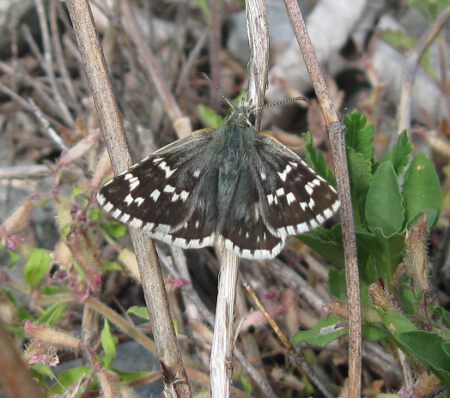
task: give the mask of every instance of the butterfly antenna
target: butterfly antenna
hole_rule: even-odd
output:
[[[298,101],[303,101],[307,103],[308,103],[308,101],[306,97],[302,96],[296,96],[298,97],[294,97],[276,102],[271,104],[266,104],[259,107],[253,109],[248,112],[251,113],[264,109],[271,107],[282,105]]]
[[[200,75],[211,84],[211,85],[216,91],[225,101],[234,111],[235,109],[235,108],[231,102],[229,100],[222,92],[218,86],[214,83],[206,73],[201,72]]]

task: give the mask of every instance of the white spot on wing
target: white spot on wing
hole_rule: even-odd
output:
[[[309,195],[312,195],[313,191],[313,187],[312,189],[310,185],[308,185],[309,183],[305,186],[305,189]]]
[[[296,233],[294,226],[289,226],[286,228],[287,230],[288,235],[295,235]]]
[[[309,228],[306,222],[304,222],[302,223],[297,225],[297,233],[300,233],[298,234],[305,232],[309,230]]]
[[[283,196],[285,193],[283,188],[282,187],[276,190],[276,195],[279,197]]]
[[[267,195],[268,204],[271,205],[272,205],[273,201],[274,203],[274,198],[272,194],[268,194],[270,195]]]
[[[124,200],[128,206],[132,203],[134,199],[133,198],[131,194],[128,194],[125,198]]]
[[[309,201],[308,205],[312,210],[315,206],[315,202],[312,197],[311,197]]]
[[[195,223],[195,228],[198,229],[200,225],[200,223],[198,219]]]
[[[134,201],[138,207],[144,202],[144,198],[140,197],[136,197],[134,200]]]
[[[129,180],[129,179],[133,178],[133,174],[131,173],[127,173],[124,177],[125,180]]]
[[[340,201],[338,199],[332,206],[333,213],[334,213],[339,209],[340,205]]]
[[[132,191],[139,186],[140,182],[140,181],[136,179],[135,181],[131,182],[131,179],[130,181],[130,185],[129,190]]]
[[[101,193],[97,193],[97,194],[96,198],[98,203],[99,203],[101,207],[102,206],[106,200],[106,198]]]
[[[264,171],[260,171],[260,175],[263,182],[264,181],[266,180],[266,175]]]
[[[193,176],[196,178],[198,178],[201,172],[201,171],[200,169],[196,169],[195,171],[194,169]]]
[[[281,178],[283,182],[286,181],[287,176],[292,169],[292,167],[289,163],[284,170],[283,172],[278,172],[279,177]]]
[[[143,223],[142,220],[134,218],[133,218],[130,223],[129,225],[135,228],[139,228],[141,227]]]
[[[117,219],[121,214],[123,212],[119,209],[116,209],[112,214],[113,217]]]
[[[164,188],[163,192],[165,192],[170,193],[175,192],[175,187],[174,187],[170,185],[166,185]]]
[[[328,208],[329,209],[324,210],[323,213],[324,217],[327,219],[329,219],[331,216],[332,218],[333,212],[332,210]]]
[[[288,205],[292,204],[291,203],[295,202],[296,199],[294,194],[291,192],[289,192],[286,197]]]
[[[305,202],[300,202],[300,205],[303,211],[305,211],[308,206],[309,205]]]
[[[158,189],[155,189],[150,195],[151,198],[156,202],[158,199],[161,193]]]
[[[180,195],[181,199],[185,202],[187,199],[189,195],[189,192],[183,190]]]
[[[325,222],[325,218],[321,215],[319,213],[316,217],[317,221],[321,224],[323,224]]]
[[[126,223],[127,223],[130,218],[130,215],[128,214],[124,214],[121,219],[121,222]]]
[[[105,205],[104,206],[103,208],[106,212],[110,212],[113,208],[113,204],[109,202]]]

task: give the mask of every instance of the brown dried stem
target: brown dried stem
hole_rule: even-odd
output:
[[[0,323],[0,384],[3,388],[4,392],[8,398],[26,398],[33,397],[38,398],[45,397],[44,393],[35,382],[31,373],[23,361],[21,356],[15,346],[14,342],[4,329]]]
[[[411,124],[412,92],[416,75],[420,62],[425,51],[445,26],[450,18],[450,6],[448,6],[439,16],[436,20],[423,35],[415,48],[411,50],[404,64],[400,98],[397,115],[398,123],[397,133],[399,134],[405,129],[410,130]]]
[[[92,13],[86,0],[68,0],[66,2],[74,28],[80,52],[84,65],[103,133],[114,169],[117,174],[129,168],[132,164],[131,159],[127,146],[123,124],[113,92],[104,57],[94,27]],[[152,322],[155,341],[164,377],[166,396],[191,397],[191,391],[178,347],[163,280],[162,274],[154,245],[150,238],[141,232],[129,230],[137,256],[139,269],[145,298]]]
[[[300,9],[296,0],[284,0],[301,51],[308,71],[311,77],[314,88],[330,137],[334,168],[337,184],[337,189],[341,204],[340,214],[341,218],[344,252],[347,288],[349,323],[349,397],[356,398],[361,397],[361,318],[359,276],[352,206],[350,192],[350,187],[345,146],[345,128],[339,120],[326,86],[324,79],[304,22]]]

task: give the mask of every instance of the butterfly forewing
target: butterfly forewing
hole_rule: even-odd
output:
[[[181,234],[186,234],[187,227],[193,233],[192,239],[199,241],[192,243],[192,247],[201,247],[212,243],[202,240],[212,234],[212,224],[200,219],[203,215],[202,199],[199,200],[205,178],[211,168],[212,157],[208,158],[206,150],[212,139],[211,132],[200,132],[192,135],[185,139],[177,141],[155,152],[106,184],[99,192],[97,198],[100,205],[116,219],[137,228],[145,228],[153,237],[170,242],[175,231],[179,230]],[[179,246],[186,246],[188,242],[183,245],[178,241]],[[198,219],[193,219],[194,214]]]
[[[254,161],[258,166],[253,173],[255,179],[260,179],[259,188],[260,201],[265,205],[264,213],[265,220],[272,232],[277,236],[283,238],[292,235],[299,234],[314,228],[321,224],[335,213],[339,207],[339,203],[336,192],[323,178],[319,176],[298,156],[283,145],[268,136],[259,135],[255,146],[257,155]]]

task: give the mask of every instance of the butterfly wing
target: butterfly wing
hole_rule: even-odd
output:
[[[275,236],[284,239],[288,236],[303,233],[320,225],[336,213],[340,205],[335,189],[309,167],[299,156],[277,141],[267,136],[259,135],[255,143],[256,155],[252,155],[255,166],[253,170],[253,178],[255,179],[259,194],[259,199],[262,205],[262,213],[267,226]]]
[[[263,212],[256,182],[249,170],[253,165],[247,163],[243,160],[238,178],[228,204],[226,213],[223,219],[223,225],[220,230],[221,236],[218,238],[223,240],[226,249],[231,250],[238,256],[251,259],[256,259],[273,258],[281,251],[285,244],[285,239],[274,235],[265,223],[262,213]]]
[[[117,220],[133,227],[145,229],[155,238],[187,248],[192,247],[202,247],[212,244],[215,222],[215,214],[206,205],[203,192],[204,188],[203,181],[215,171],[211,164],[215,158],[210,146],[213,138],[210,132],[200,131],[166,146],[148,156],[125,172],[117,176],[101,188],[97,196],[98,203]]]

